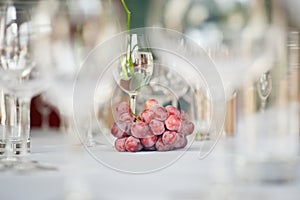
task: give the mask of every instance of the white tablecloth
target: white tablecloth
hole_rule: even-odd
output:
[[[181,158],[166,168],[151,173],[141,174],[131,174],[119,172],[109,168],[100,163],[96,160],[81,146],[75,143],[71,145],[61,133],[55,132],[43,132],[35,130],[32,135],[31,159],[36,160],[45,165],[54,166],[59,170],[51,171],[33,171],[25,173],[21,173],[6,171],[0,172],[0,199],[45,199],[49,200],[54,199],[105,199],[110,200],[123,199],[138,200],[143,199],[168,200],[229,199],[257,199],[271,200],[281,199],[298,200],[300,196],[300,165],[298,165],[297,176],[294,181],[288,183],[274,184],[243,182],[235,177],[234,162],[236,155],[230,145],[234,139],[228,139],[226,146],[231,148],[224,148],[224,146],[218,144],[213,152],[203,160],[198,160],[199,152],[200,142],[194,142],[187,152],[185,152]],[[103,147],[103,149],[109,155],[116,155],[116,152],[110,147]]]

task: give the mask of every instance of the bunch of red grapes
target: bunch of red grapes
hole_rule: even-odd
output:
[[[186,136],[192,134],[194,130],[194,124],[188,120],[188,115],[182,110],[178,110],[176,107],[169,105],[165,107],[161,107],[155,99],[148,99],[145,104],[145,110],[138,115],[133,115],[127,102],[122,102],[116,107],[117,115],[117,119],[112,126],[111,131],[112,135],[117,138],[115,141],[115,147],[118,151],[123,152],[127,151],[131,152],[135,152],[143,150],[148,151],[166,151],[183,148],[187,145],[187,140]]]

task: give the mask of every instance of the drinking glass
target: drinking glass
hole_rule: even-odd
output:
[[[149,46],[147,39],[144,34],[137,34],[135,33],[127,35],[126,42],[126,54],[120,57],[120,63],[117,64],[115,69],[113,72],[114,77],[119,87],[130,96],[130,106],[132,113],[136,114],[136,100],[138,93],[140,89],[148,84],[152,76],[153,70],[153,57],[151,52]]]
[[[73,94],[75,82],[80,86],[80,101],[87,106],[82,106],[80,110],[80,119],[78,123],[78,135],[82,139],[82,143],[92,146],[96,143],[93,140],[93,134],[91,117],[91,111],[93,106],[88,95],[90,83],[96,80],[93,77],[94,71],[87,71],[77,76],[81,63],[92,48],[104,39],[104,37],[113,33],[116,27],[111,23],[112,17],[110,17],[111,12],[111,8],[107,1],[91,0],[87,5],[83,0],[75,1],[67,1],[52,0],[48,1],[40,1],[37,14],[39,22],[43,24],[49,23],[45,30],[44,40],[40,44],[44,50],[45,56],[43,56],[45,65],[52,69],[50,76],[54,79],[49,89],[43,94],[52,106],[56,107],[60,115],[62,132],[75,133],[75,129],[73,116],[75,112],[73,106],[74,99]]]
[[[61,128],[63,132],[72,132],[72,122],[73,110],[72,106],[73,94],[73,85],[79,65],[79,61],[82,56],[83,50],[81,33],[82,31],[79,27],[82,22],[83,18],[77,23],[73,20],[79,16],[70,11],[78,9],[74,9],[79,1],[74,2],[74,5],[67,2],[53,0],[55,1],[40,1],[38,7],[36,14],[37,23],[45,24],[44,39],[39,45],[44,49],[44,60],[44,65],[51,69],[51,73],[49,73],[53,81],[51,85],[45,93],[43,94],[50,104],[57,108],[61,122]]]
[[[47,68],[36,60],[39,55],[37,39],[39,40],[38,28],[33,22],[32,18],[34,10],[35,2],[6,2],[1,8],[0,14],[1,16],[1,53],[0,84],[5,94],[5,109],[8,111],[5,116],[11,121],[3,126],[4,136],[6,144],[5,151],[5,155],[1,161],[4,167],[14,168],[24,170],[35,168],[41,167],[37,162],[27,159],[26,154],[29,152],[28,141],[30,137],[30,106],[31,98],[45,90],[51,82],[48,76],[48,72]],[[17,153],[21,153],[21,158],[13,155]]]
[[[237,162],[237,175],[243,180],[251,181],[274,182],[284,182],[293,180],[296,174],[296,169],[298,149],[298,142],[299,126],[298,122],[299,116],[298,110],[299,106],[297,101],[290,99],[287,95],[288,91],[293,89],[286,82],[281,82],[280,84],[272,86],[271,93],[267,98],[263,98],[259,97],[260,102],[266,101],[266,104],[262,103],[256,104],[256,112],[246,111],[250,107],[246,107],[238,125],[237,150],[238,157]],[[244,92],[251,93],[258,93],[258,88],[250,87]]]
[[[299,64],[298,60],[299,52],[299,41],[298,32],[289,32],[287,39],[287,62],[280,65],[274,65],[270,70],[263,73],[253,82],[245,85],[241,102],[242,108],[238,125],[237,166],[237,174],[242,180],[279,183],[293,181],[296,176],[299,146],[299,102],[298,98],[299,94],[298,85],[299,75]]]

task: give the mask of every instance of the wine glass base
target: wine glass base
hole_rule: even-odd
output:
[[[96,142],[92,139],[88,139],[85,143],[86,146],[88,147],[92,147],[96,145]]]
[[[195,134],[195,141],[201,141],[210,140],[209,134],[210,135],[209,133],[198,132],[196,133]]]
[[[16,141],[10,141],[11,145],[10,143],[10,148],[9,148],[12,152],[12,154],[17,155],[21,154],[22,148],[21,150],[22,145],[22,141],[18,141],[20,140]],[[6,142],[2,141],[0,141],[0,155],[3,155],[5,153],[7,145]],[[29,138],[26,143],[26,152],[29,153],[30,153],[30,138]]]
[[[28,172],[41,171],[58,171],[58,168],[48,165],[43,164],[25,157],[9,156],[4,156],[0,158],[0,171],[22,172],[24,173]]]

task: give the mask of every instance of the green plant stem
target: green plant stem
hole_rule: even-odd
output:
[[[131,38],[129,35],[129,40],[128,42],[129,46],[127,50],[126,62],[125,66],[122,66],[123,76],[127,79],[129,78],[127,74],[127,67],[129,68],[129,72],[132,76],[134,74],[133,63],[132,64],[131,51]],[[127,14],[127,29],[128,33],[130,32],[131,14],[131,13],[127,6],[125,2],[125,0],[121,0],[123,6]]]
[[[130,29],[131,17],[131,13],[127,6],[125,2],[125,0],[121,0],[122,3],[125,10],[127,14],[127,31],[131,30]]]

